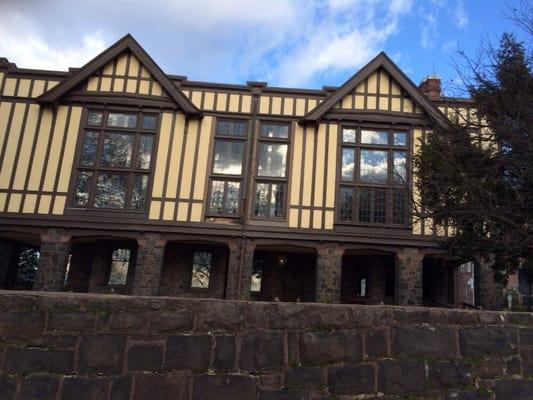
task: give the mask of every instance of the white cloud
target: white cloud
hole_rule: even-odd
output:
[[[430,48],[434,47],[437,39],[439,35],[437,24],[437,18],[435,14],[429,13],[423,17],[423,22],[421,26],[421,43],[422,47],[426,48]]]
[[[78,42],[67,45],[56,45],[46,41],[33,29],[31,21],[19,13],[11,13],[9,19],[0,23],[0,55],[7,56],[10,61],[17,63],[17,67],[56,70],[66,70],[70,66],[81,66],[87,62],[107,47],[103,37],[100,32],[90,32],[78,38]]]
[[[456,25],[460,28],[467,26],[469,22],[469,18],[467,13],[465,9],[463,0],[457,0],[457,2],[454,15],[454,20]]]
[[[369,1],[349,2],[349,0],[336,0],[333,7],[322,11],[321,19],[313,27],[311,34],[300,41],[296,47],[281,58],[278,68],[272,72],[273,79],[283,84],[292,86],[301,85],[310,80],[316,74],[332,73],[349,70],[355,71],[379,52],[387,39],[396,32],[399,18],[403,15],[410,12],[412,2],[408,0],[393,0],[387,9],[381,9],[375,1]],[[352,8],[346,9],[348,2]]]
[[[127,32],[132,33],[165,71],[171,74],[185,74],[194,80],[242,81],[248,79],[269,80],[272,85],[308,85],[316,77],[326,78],[345,71],[354,72],[379,52],[390,38],[398,32],[401,18],[410,13],[413,0],[392,0],[387,3],[377,0],[206,0],[151,0],[148,8],[145,0],[97,0],[76,3],[76,13],[72,13],[72,0],[55,0],[52,7],[48,2],[35,2],[27,0],[0,0],[0,54],[24,68],[65,69],[83,65]]]

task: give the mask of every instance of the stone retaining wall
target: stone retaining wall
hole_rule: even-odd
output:
[[[533,399],[533,314],[450,310],[380,306],[356,306],[292,303],[266,303],[155,297],[143,297],[0,291],[0,399],[79,400],[87,399],[118,400],[223,400],[228,399],[253,400],[384,399]]]

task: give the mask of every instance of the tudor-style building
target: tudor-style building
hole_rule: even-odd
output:
[[[410,158],[436,124],[445,124],[451,113],[469,116],[469,99],[444,100],[440,95],[439,81],[431,77],[418,87],[382,52],[340,87],[325,87],[321,90],[277,88],[260,81],[237,85],[188,81],[186,77],[165,74],[129,34],[82,67],[63,72],[22,69],[0,58],[0,288],[16,288],[23,262],[21,256],[28,247],[40,248],[39,267],[32,287],[38,290],[91,292],[292,301],[458,305],[457,264],[438,247],[439,238],[452,233],[446,228],[412,218],[410,196],[414,178]],[[496,307],[498,300],[489,265],[477,265],[478,306]]]

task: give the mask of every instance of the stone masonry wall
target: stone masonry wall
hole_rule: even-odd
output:
[[[531,399],[533,392],[533,314],[452,310],[383,306],[361,306],[300,303],[276,303],[86,294],[21,292],[0,291],[0,399],[109,400],[214,400],[237,399],[241,400],[398,399]]]

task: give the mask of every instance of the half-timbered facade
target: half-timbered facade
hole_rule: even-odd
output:
[[[411,216],[411,193],[416,176],[409,161],[423,139],[453,114],[471,118],[468,100],[445,101],[434,87],[438,82],[431,78],[418,87],[382,52],[340,87],[325,87],[320,90],[277,88],[258,81],[243,85],[197,82],[165,73],[129,34],[82,67],[63,72],[22,69],[0,58],[0,287],[19,288],[22,257],[28,248],[39,249],[39,264],[33,285],[34,289],[131,294],[349,303],[457,304],[457,265],[438,248],[439,238],[454,232]],[[478,283],[481,303],[489,304],[491,290],[490,269],[481,266]]]

